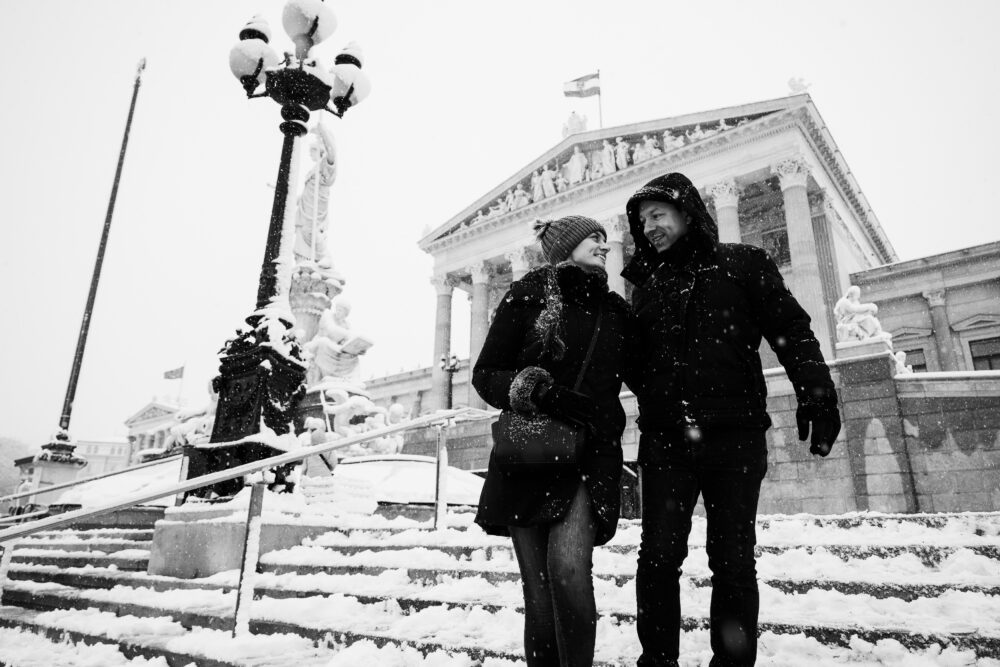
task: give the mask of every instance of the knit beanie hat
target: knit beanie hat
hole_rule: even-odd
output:
[[[574,249],[585,239],[595,233],[599,233],[606,239],[607,233],[604,227],[594,219],[583,216],[571,215],[554,220],[538,220],[533,225],[534,232],[541,245],[543,253],[547,261],[554,265],[566,260],[570,257]]]

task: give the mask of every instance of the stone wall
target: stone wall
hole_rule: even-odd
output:
[[[768,405],[774,425],[768,432],[768,473],[762,488],[759,510],[761,514],[802,512],[828,514],[858,511],[901,512],[1000,511],[1000,372],[923,373],[897,377],[891,355],[882,353],[831,362],[831,371],[839,392],[843,428],[831,454],[825,458],[811,456],[808,444],[798,441],[795,419],[796,403],[792,386],[781,368],[765,372],[769,392]],[[449,463],[463,469],[481,469],[487,466],[490,446],[489,420],[461,422],[448,432]],[[623,441],[627,460],[635,460],[638,440],[635,399],[627,393],[622,398],[629,418]],[[435,435],[432,429],[407,433],[404,453],[434,455]]]

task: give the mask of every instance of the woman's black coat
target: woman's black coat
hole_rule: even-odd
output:
[[[499,305],[473,373],[472,383],[484,401],[497,408],[511,410],[510,387],[518,373],[532,365],[548,370],[556,384],[572,389],[583,362],[594,330],[599,304],[605,302],[601,326],[589,367],[584,375],[579,391],[593,399],[599,407],[587,435],[579,472],[551,478],[534,474],[504,475],[495,470],[492,453],[475,521],[489,534],[508,535],[507,527],[535,525],[556,521],[567,512],[582,477],[586,484],[597,525],[597,545],[606,543],[615,534],[620,508],[619,484],[622,466],[621,438],[626,418],[618,396],[627,372],[626,353],[631,350],[632,325],[628,305],[621,296],[608,290],[606,275],[587,273],[574,265],[536,268],[512,286]],[[558,333],[566,349],[560,361],[550,359],[551,347],[535,324],[552,299],[552,290],[546,293],[546,272],[554,271],[562,304]]]

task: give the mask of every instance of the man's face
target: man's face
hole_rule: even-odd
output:
[[[688,217],[672,204],[658,201],[645,201],[640,203],[639,214],[639,219],[643,226],[643,233],[658,253],[669,248],[688,231]]]

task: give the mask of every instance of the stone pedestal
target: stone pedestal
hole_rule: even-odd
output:
[[[835,347],[835,358],[839,360],[872,355],[881,353],[891,356],[893,352],[891,341],[891,337],[885,336],[860,341],[838,342]]]

